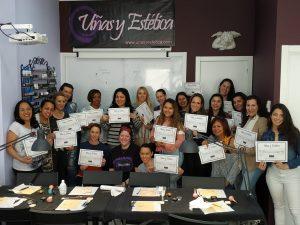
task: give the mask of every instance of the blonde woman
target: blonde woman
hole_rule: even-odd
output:
[[[135,143],[140,146],[145,143],[149,143],[150,141],[150,133],[153,125],[152,121],[145,123],[144,117],[142,116],[140,116],[142,123],[141,127],[137,130],[135,137]],[[147,88],[142,86],[143,87],[139,87],[136,94],[136,101],[134,107],[136,108],[142,104],[145,102],[153,113],[153,106],[149,96],[149,92],[148,92]]]

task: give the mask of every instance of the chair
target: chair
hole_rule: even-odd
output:
[[[58,173],[56,172],[40,172],[36,173],[17,173],[16,181],[17,185],[24,183],[25,184],[30,184],[44,186],[48,186],[51,184],[57,186],[58,184]]]
[[[182,187],[185,188],[189,187],[190,188],[198,188],[215,189],[224,189],[225,187],[225,178],[219,177],[199,177],[187,176],[183,176],[182,179]]]
[[[103,185],[101,184],[110,185],[120,185],[122,182],[122,175],[123,177],[122,171],[84,171],[83,174],[83,182],[82,180],[83,185]]]
[[[130,173],[129,182],[129,186],[132,187],[142,186],[145,187],[149,187],[164,186],[169,187],[170,185],[170,175],[165,173],[148,173],[136,172],[132,172]]]
[[[54,214],[50,211],[31,211],[30,214],[31,220],[31,224],[34,225],[58,225],[73,224],[83,224],[88,225],[88,217],[87,212],[83,211],[75,211],[61,212],[63,213],[57,212]]]
[[[228,222],[223,222],[211,221],[207,221],[195,219],[185,217],[173,214],[169,214],[169,224],[172,225],[183,225],[181,224],[188,225],[193,225],[197,224],[208,225],[228,225]]]

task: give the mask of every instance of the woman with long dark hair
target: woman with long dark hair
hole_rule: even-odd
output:
[[[287,163],[281,162],[276,162],[268,164],[268,168],[266,176],[267,184],[274,203],[275,213],[275,225],[286,225],[286,212],[288,211],[291,213],[292,219],[295,225],[300,225],[300,200],[298,195],[300,188],[300,134],[298,129],[294,126],[292,118],[289,111],[285,105],[280,103],[274,105],[271,110],[268,122],[268,130],[263,134],[262,139],[264,141],[288,141],[288,159]],[[258,167],[262,170],[266,170],[267,166],[266,162],[260,162]]]
[[[246,106],[247,119],[246,122],[243,126],[243,128],[253,132],[257,132],[257,140],[261,140],[262,135],[267,129],[267,120],[266,118],[262,116],[262,108],[260,99],[256,96],[255,95],[251,95],[247,97]],[[246,174],[243,175],[243,180],[241,186],[242,191],[243,190],[247,190],[246,185],[252,190],[253,190],[254,192],[257,181],[261,175],[262,173],[257,167],[256,162],[255,153],[255,147],[251,148],[246,148],[245,151],[245,158],[249,175],[250,183],[249,185],[246,178],[245,180]]]
[[[222,80],[219,85],[219,94],[221,94],[221,97],[222,95],[224,101],[231,101],[235,92],[235,90],[233,82],[231,79],[226,78]]]
[[[201,144],[203,140],[197,143],[194,139],[194,137],[197,137],[198,133],[196,130],[191,130],[187,128],[185,128],[185,140],[181,146],[180,151],[184,153],[184,159],[182,167],[184,171],[184,175],[187,176],[193,176],[210,177],[211,173],[211,163],[206,164],[202,165],[200,161],[198,145],[202,145]],[[190,99],[187,113],[201,115],[206,115],[206,112],[204,108],[204,99],[202,95],[198,93],[196,93],[190,97]]]
[[[7,134],[7,143],[14,141],[19,138],[32,132],[36,131],[36,128],[38,128],[38,124],[33,114],[33,107],[28,101],[20,100],[16,105],[14,111],[14,116],[15,120],[9,127]],[[8,154],[13,158],[13,170],[15,173],[24,172],[35,172],[40,171],[41,161],[41,157],[40,160],[34,160],[36,159],[26,155],[24,146],[22,141],[15,144],[8,145],[7,150]]]
[[[128,107],[130,111],[130,121],[129,126],[131,127],[132,131],[135,129],[139,129],[141,125],[141,121],[138,117],[134,111],[134,107],[133,107],[131,102],[129,93],[127,89],[123,88],[120,88],[116,89],[113,95],[113,99],[110,108],[123,108]],[[103,128],[107,131],[107,144],[112,148],[119,145],[120,144],[119,140],[119,136],[120,130],[122,126],[125,123],[108,123],[109,119],[109,115],[104,115],[101,119],[101,124]],[[134,134],[130,137],[134,139]]]

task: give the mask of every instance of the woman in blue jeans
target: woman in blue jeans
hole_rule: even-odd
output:
[[[285,212],[287,212],[286,207],[290,211],[294,225],[300,225],[300,197],[299,199],[300,184],[300,134],[298,129],[294,125],[289,111],[285,105],[281,104],[277,104],[272,107],[268,125],[268,130],[263,134],[262,139],[264,141],[288,141],[288,159],[287,163],[278,161],[268,165],[264,162],[260,162],[259,167],[261,170],[265,170],[268,166],[266,177],[267,184],[274,203],[275,213],[275,221],[276,225],[286,225],[286,217]]]

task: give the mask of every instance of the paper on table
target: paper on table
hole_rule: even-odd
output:
[[[86,205],[84,204],[88,201],[85,200],[75,199],[67,199],[63,200],[60,204],[55,210],[66,210],[75,211],[84,209]]]
[[[226,195],[223,189],[203,189],[199,188],[198,190],[197,188],[197,193],[198,195],[203,197],[204,198],[211,198],[211,196],[216,196],[218,198],[226,198]]]
[[[215,213],[219,213],[230,212],[235,211],[223,201],[218,201],[216,202],[212,202],[210,207],[205,209],[201,209],[205,215],[208,214]]]
[[[115,197],[116,196],[117,196],[122,193],[125,192],[126,188],[125,190],[125,187],[113,186],[105,185],[101,185],[100,188],[102,190],[108,190],[112,193],[110,194]]]
[[[21,194],[30,195],[37,191],[41,189],[41,186],[35,186],[29,185],[21,184],[12,189],[12,191],[16,194]]]
[[[0,197],[0,208],[13,208],[19,205],[23,202],[27,200],[26,198],[12,197]]]
[[[161,210],[161,206],[162,202],[160,201],[136,201],[131,203],[133,203],[132,211],[147,212],[160,212]]]
[[[132,196],[149,197],[153,197],[160,196],[157,190],[157,188],[140,187],[135,187],[133,191]]]
[[[192,210],[195,208],[204,209],[208,208],[212,205],[209,203],[204,201],[204,200],[201,196],[196,199],[189,202],[189,209]]]
[[[87,186],[87,187],[76,186],[76,188],[75,186],[69,194],[70,195],[84,195],[91,196],[95,194],[98,189],[98,187],[91,187]]]

